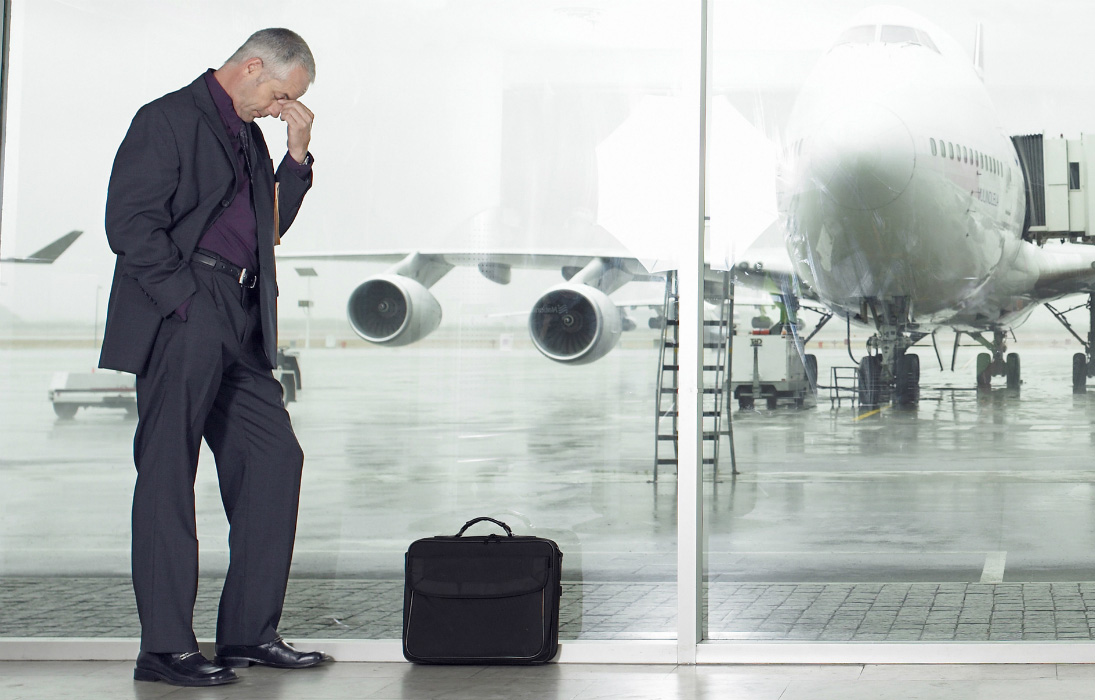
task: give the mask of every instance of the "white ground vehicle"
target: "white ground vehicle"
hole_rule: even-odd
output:
[[[787,401],[801,407],[816,394],[817,365],[815,356],[804,353],[801,337],[791,333],[788,325],[777,323],[772,326],[756,322],[750,330],[735,326],[731,359],[730,393],[742,409],[752,409],[757,401],[764,400],[769,409],[775,409],[781,401]]]
[[[121,408],[134,417],[137,412],[135,381],[134,375],[112,370],[99,370],[85,373],[67,372],[57,372],[53,376],[49,392],[49,396],[56,414],[59,418],[68,419],[74,417],[78,409],[84,407]]]

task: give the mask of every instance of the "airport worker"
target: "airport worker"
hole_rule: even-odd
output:
[[[239,680],[232,668],[258,664],[288,669],[314,666],[330,659],[321,652],[299,652],[281,639],[278,629],[294,545],[303,455],[282,402],[282,387],[272,374],[276,359],[276,295],[274,246],[291,225],[312,182],[312,157],[308,150],[314,114],[299,100],[315,79],[314,59],[304,39],[288,29],[267,29],[254,33],[219,70],[210,69],[187,86],[153,101],[138,110],[116,155],[108,187],[105,226],[109,243],[117,258],[99,366],[136,373],[138,420],[134,441],[136,476],[132,515],[132,576],[142,631],[134,678],[186,686],[218,685]],[[220,600],[214,664],[200,654],[192,623],[199,574],[194,485],[200,444],[204,437],[215,457],[222,501],[230,526],[230,562]],[[256,118],[278,117],[286,124],[287,152],[275,171]]]

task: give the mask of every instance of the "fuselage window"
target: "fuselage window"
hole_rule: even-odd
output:
[[[949,153],[949,157],[954,160],[954,151],[953,144],[949,142],[947,144],[947,148]]]
[[[930,138],[930,146],[932,155],[935,156],[937,155],[937,147],[936,142],[934,138]]]
[[[966,163],[968,163],[969,162],[968,157],[968,152],[967,147],[963,146],[961,147],[962,151],[962,161]]]

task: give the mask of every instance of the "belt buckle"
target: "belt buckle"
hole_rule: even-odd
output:
[[[255,288],[257,281],[257,276],[251,273],[250,279],[250,283],[245,282],[249,273],[249,272],[246,268],[242,268],[237,281],[243,287],[251,289]]]

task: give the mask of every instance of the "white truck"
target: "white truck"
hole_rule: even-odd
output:
[[[756,327],[746,331],[735,326],[731,359],[730,393],[742,410],[752,409],[757,402],[764,400],[768,409],[775,409],[782,400],[801,408],[816,395],[817,361],[814,355],[805,353],[801,338],[792,333],[788,325],[776,323],[772,326]]]

